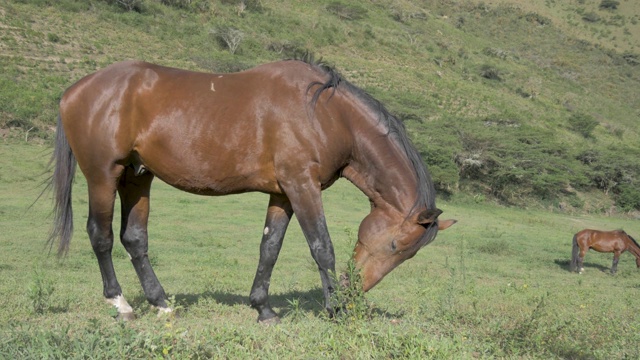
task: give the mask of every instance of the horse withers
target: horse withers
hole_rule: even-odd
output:
[[[636,257],[636,265],[640,269],[640,247],[636,241],[623,230],[603,231],[598,230],[584,229],[573,236],[572,257],[570,265],[570,271],[581,273],[584,271],[583,264],[584,258],[589,248],[602,253],[613,252],[614,254],[611,272],[614,275],[617,271],[617,267],[620,255],[627,250]]]
[[[133,317],[133,311],[123,296],[112,262],[114,201],[117,192],[121,203],[121,241],[130,256],[148,302],[168,312],[166,295],[149,262],[147,229],[151,182],[156,177],[179,189],[197,194],[216,196],[256,191],[270,195],[260,250],[260,259],[250,295],[251,306],[257,310],[259,322],[274,322],[279,319],[269,303],[268,292],[271,277],[290,218],[295,213],[320,273],[326,309],[332,314],[331,295],[334,290],[335,257],[322,206],[321,193],[340,177],[348,179],[371,200],[371,211],[361,223],[353,256],[361,275],[364,292],[371,289],[388,273],[434,239],[438,231],[449,228],[456,220],[439,220],[440,210],[436,208],[434,186],[422,159],[408,138],[402,123],[367,93],[345,80],[331,67],[308,58],[271,63],[238,73],[218,74],[194,72],[134,61],[117,63],[85,77],[67,89],[61,100],[53,160],[55,164],[51,184],[55,193],[55,223],[49,242],[59,241],[58,254],[66,254],[73,230],[71,199],[71,186],[77,164],[87,180],[89,212],[86,228],[102,274],[104,295],[124,319]]]

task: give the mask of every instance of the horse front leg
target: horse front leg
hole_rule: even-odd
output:
[[[291,202],[293,209],[307,241],[312,256],[318,267],[322,284],[325,301],[325,308],[332,318],[335,312],[331,299],[335,288],[334,280],[335,274],[335,258],[334,249],[329,234],[323,209],[322,203],[320,186],[310,182],[291,184],[285,187],[285,191]]]
[[[611,274],[615,274],[617,272],[617,268],[619,260],[619,258],[621,254],[622,253],[618,251],[614,251],[614,255],[612,264],[611,273]]]
[[[118,187],[118,191],[120,196],[122,213],[120,238],[129,256],[143,289],[146,298],[151,305],[159,308],[160,314],[171,311],[166,302],[167,297],[150,263],[148,255],[148,235],[147,230],[149,211],[149,200],[151,183],[154,177],[150,172],[136,177],[134,168],[127,168],[121,178]]]
[[[279,317],[272,308],[268,300],[270,281],[273,269],[277,260],[287,228],[293,213],[291,204],[286,196],[278,195],[271,195],[268,207],[260,250],[260,258],[250,295],[251,306],[259,312],[257,322],[268,324],[279,323]]]

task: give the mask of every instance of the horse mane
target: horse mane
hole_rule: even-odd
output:
[[[310,104],[312,108],[316,106],[318,99],[325,90],[331,89],[332,92],[329,99],[334,95],[338,87],[345,90],[354,95],[375,113],[378,114],[378,120],[385,125],[388,131],[386,135],[391,137],[404,152],[411,163],[416,175],[418,184],[417,197],[412,210],[419,208],[435,209],[435,189],[430,175],[418,152],[411,142],[407,134],[404,124],[395,116],[390,113],[382,103],[360,88],[354,85],[342,77],[340,73],[321,59],[315,60],[314,56],[309,53],[305,53],[302,57],[295,59],[304,62],[314,67],[326,75],[327,79],[324,83],[320,82],[313,82],[306,88],[309,92],[313,86],[319,86],[313,94]]]
[[[640,246],[636,240],[630,235],[624,231],[623,231],[627,236],[635,245],[636,247],[640,249]]]

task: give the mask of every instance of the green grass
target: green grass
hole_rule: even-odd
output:
[[[272,282],[272,303],[283,319],[278,327],[265,327],[255,323],[257,313],[249,307],[248,295],[258,259],[259,242],[267,201],[265,194],[250,194],[212,198],[185,194],[158,181],[153,185],[150,227],[150,258],[179,315],[160,319],[145,300],[134,271],[120,243],[114,247],[114,262],[123,290],[135,309],[139,319],[125,324],[115,322],[113,310],[103,301],[99,270],[84,229],[87,209],[86,185],[81,175],[74,186],[75,234],[69,255],[63,261],[48,253],[44,243],[51,220],[48,196],[30,206],[41,190],[42,172],[48,159],[49,147],[11,141],[0,143],[0,227],[4,230],[0,235],[0,289],[4,305],[0,311],[0,354],[9,358],[212,358],[435,358],[637,358],[640,354],[637,304],[639,272],[631,255],[622,255],[617,276],[608,275],[612,255],[590,252],[585,259],[585,275],[568,273],[572,234],[583,228],[624,229],[631,234],[640,234],[638,221],[625,217],[579,216],[490,205],[438,200],[446,218],[457,218],[459,223],[438,235],[437,240],[390,274],[365,296],[372,315],[331,322],[323,311],[319,276],[297,223],[292,221]],[[340,181],[324,193],[326,213],[336,251],[338,269],[345,271],[359,223],[368,211],[368,201],[348,182]]]

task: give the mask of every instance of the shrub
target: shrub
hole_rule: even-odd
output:
[[[620,3],[620,2],[615,0],[602,0],[602,1],[599,6],[600,9],[616,10]]]
[[[568,120],[569,125],[569,129],[578,133],[582,135],[583,137],[588,138],[592,137],[592,133],[593,131],[599,123],[596,119],[589,115],[581,113],[572,114]]]
[[[634,186],[631,184],[622,184],[616,188],[617,192],[615,196],[616,205],[621,209],[625,211],[629,211],[635,209],[640,210],[640,190],[638,189],[639,183]]]
[[[594,12],[588,12],[590,13],[585,13],[582,17],[583,20],[591,23],[595,23],[599,21],[601,19],[599,15],[598,15]]]
[[[267,50],[283,55],[288,58],[293,58],[299,54],[303,54],[309,52],[309,50],[305,48],[303,43],[298,42],[294,42],[285,40],[283,41],[273,41],[267,46]]]
[[[57,34],[53,33],[48,33],[47,36],[47,40],[51,42],[56,43],[60,42],[60,38]]]
[[[518,205],[532,198],[543,199],[554,199],[561,195],[569,185],[579,186],[589,181],[582,174],[579,163],[569,155],[564,145],[555,140],[554,134],[547,130],[535,128],[510,117],[506,120],[498,118],[482,119],[467,121],[459,127],[459,139],[462,149],[454,156],[460,170],[460,178],[464,185],[478,185],[488,194],[507,203]]]
[[[367,14],[367,10],[359,6],[340,2],[332,2],[326,6],[326,10],[343,20],[359,20],[365,18]]]
[[[606,193],[612,193],[618,207],[624,210],[636,209],[640,209],[640,175],[640,153],[636,150],[628,148],[620,148],[616,147],[598,151],[587,150],[578,155],[577,159],[587,166],[587,175],[592,185]],[[625,157],[620,155],[625,153]]]
[[[499,48],[486,47],[483,51],[484,54],[493,57],[498,58],[503,60],[507,60],[511,55],[510,52]]]
[[[622,56],[625,61],[630,65],[635,66],[640,65],[640,55],[628,52],[627,52],[622,55]]]
[[[220,45],[227,48],[231,54],[235,54],[240,44],[244,38],[245,34],[240,30],[236,28],[228,26],[220,26],[210,30],[210,34],[213,35]]]
[[[430,146],[421,146],[421,150],[420,153],[426,163],[431,174],[434,185],[440,191],[451,193],[458,185],[460,171],[455,161],[452,149],[445,146],[438,146],[434,144],[430,144]]]
[[[532,13],[527,13],[524,17],[527,21],[543,26],[551,24],[551,20],[548,18],[534,12],[530,12]]]
[[[143,1],[141,0],[105,0],[106,2],[107,3],[111,5],[115,5],[126,11],[131,11],[142,12]]]
[[[221,3],[227,5],[233,5],[238,7],[243,10],[250,11],[257,13],[261,13],[265,10],[261,0],[220,0]]]
[[[484,64],[486,65],[481,66],[480,71],[480,76],[487,79],[491,80],[502,81],[501,75],[499,70],[496,68],[490,65]]]

